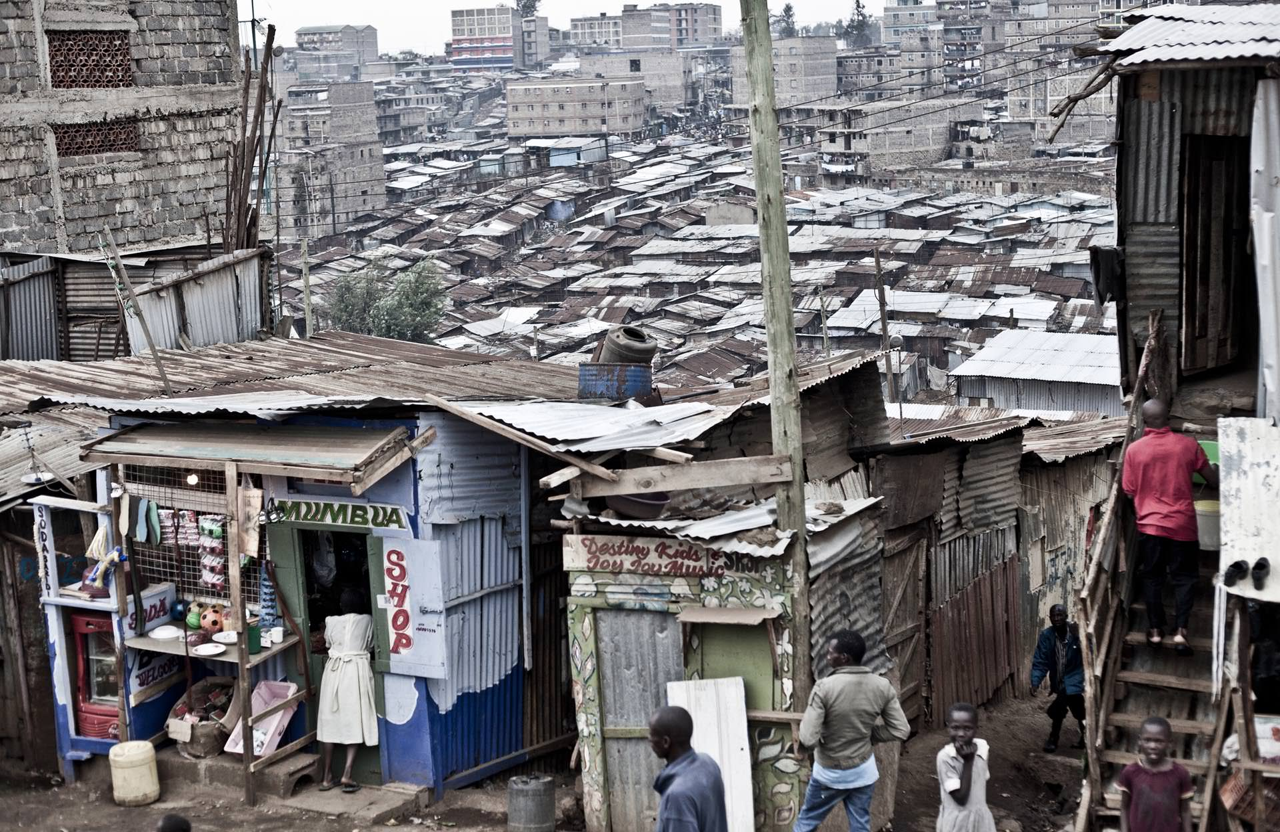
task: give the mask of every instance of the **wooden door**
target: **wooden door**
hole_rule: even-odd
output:
[[[900,697],[906,717],[914,724],[924,715],[925,689],[925,608],[926,598],[924,586],[930,537],[927,523],[888,532],[882,570],[882,609],[886,649],[900,676]]]

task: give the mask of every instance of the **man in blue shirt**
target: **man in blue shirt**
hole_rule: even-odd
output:
[[[889,681],[860,665],[867,649],[863,637],[854,630],[839,630],[828,639],[826,658],[833,672],[815,684],[799,728],[797,746],[815,751],[815,762],[801,812],[792,832],[813,832],[839,802],[844,804],[851,832],[870,832],[870,809],[878,772],[873,752],[873,744],[906,740],[910,734],[910,727],[902,709],[898,695]]]
[[[667,763],[654,781],[654,789],[661,795],[655,832],[727,832],[727,810],[721,773],[717,763],[708,755],[694,751],[691,747],[693,724],[691,715],[682,707],[668,706],[659,709],[650,720],[648,740],[653,753]]]
[[[1069,710],[1079,723],[1080,738],[1075,747],[1084,749],[1085,735],[1084,670],[1079,636],[1074,625],[1069,624],[1066,607],[1059,604],[1050,609],[1050,627],[1041,632],[1032,664],[1030,680],[1032,696],[1036,695],[1037,689],[1047,675],[1050,682],[1050,692],[1055,697],[1047,710],[1052,723],[1051,733],[1043,748],[1045,753],[1053,753],[1057,750],[1062,724]]]

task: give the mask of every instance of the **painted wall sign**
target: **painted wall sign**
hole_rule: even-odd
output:
[[[172,582],[147,588],[143,592],[142,602],[144,611],[140,630],[135,605],[131,594],[127,600],[127,616],[123,623],[124,638],[129,638],[140,633],[145,633],[171,621],[171,611],[176,601],[176,590]]]
[[[444,601],[440,544],[435,541],[408,539],[385,539],[383,560],[386,593],[379,597],[379,606],[387,613],[389,645],[388,656],[391,672],[407,676],[440,679],[447,678],[447,625]]]
[[[572,572],[600,572],[698,578],[708,577],[721,578],[728,572],[758,572],[760,567],[759,559],[725,553],[675,539],[603,535],[565,535],[563,548],[564,570]]]
[[[408,581],[408,572],[405,553],[400,548],[388,546],[384,556],[384,572],[386,580],[388,604],[386,606],[388,613],[390,633],[390,652],[393,656],[406,653],[413,648],[413,640],[410,626],[411,614],[408,607],[410,585]]]
[[[129,653],[135,656],[130,672],[129,690],[134,694],[171,678],[183,671],[184,657],[139,650],[130,650]]]
[[[277,508],[284,512],[283,521],[336,525],[363,526],[378,529],[396,529],[405,530],[409,528],[404,508],[394,505],[350,503],[317,500],[281,499],[276,501]]]

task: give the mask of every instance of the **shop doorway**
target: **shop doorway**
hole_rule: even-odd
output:
[[[344,591],[353,590],[362,600],[360,612],[371,613],[371,598],[367,535],[349,532],[302,529],[297,532],[306,585],[307,616],[312,634],[318,633],[323,636],[325,618],[341,614],[341,598]]]
[[[377,538],[350,528],[281,523],[269,526],[270,545],[279,583],[276,590],[293,611],[307,647],[308,669],[318,696],[327,658],[324,645],[325,618],[341,614],[341,598],[344,590],[353,590],[363,601],[360,612],[374,615],[375,631],[374,667],[375,703],[380,716],[383,711],[383,688],[382,671],[386,669],[378,632],[379,618],[373,598],[384,589],[380,574],[370,572],[381,562],[381,542]],[[383,783],[379,747],[360,747],[353,774],[359,782],[375,786]],[[306,684],[299,668],[288,662],[289,680],[301,685]],[[308,730],[315,730],[316,716],[312,708],[307,711]],[[343,754],[335,753],[335,764],[340,766]]]

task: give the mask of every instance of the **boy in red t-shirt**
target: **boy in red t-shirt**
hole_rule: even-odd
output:
[[[1121,832],[1192,832],[1191,804],[1195,789],[1186,769],[1169,758],[1168,753],[1172,740],[1171,725],[1165,718],[1151,716],[1142,723],[1139,736],[1139,761],[1128,765],[1116,780],[1116,786],[1121,794]]]

